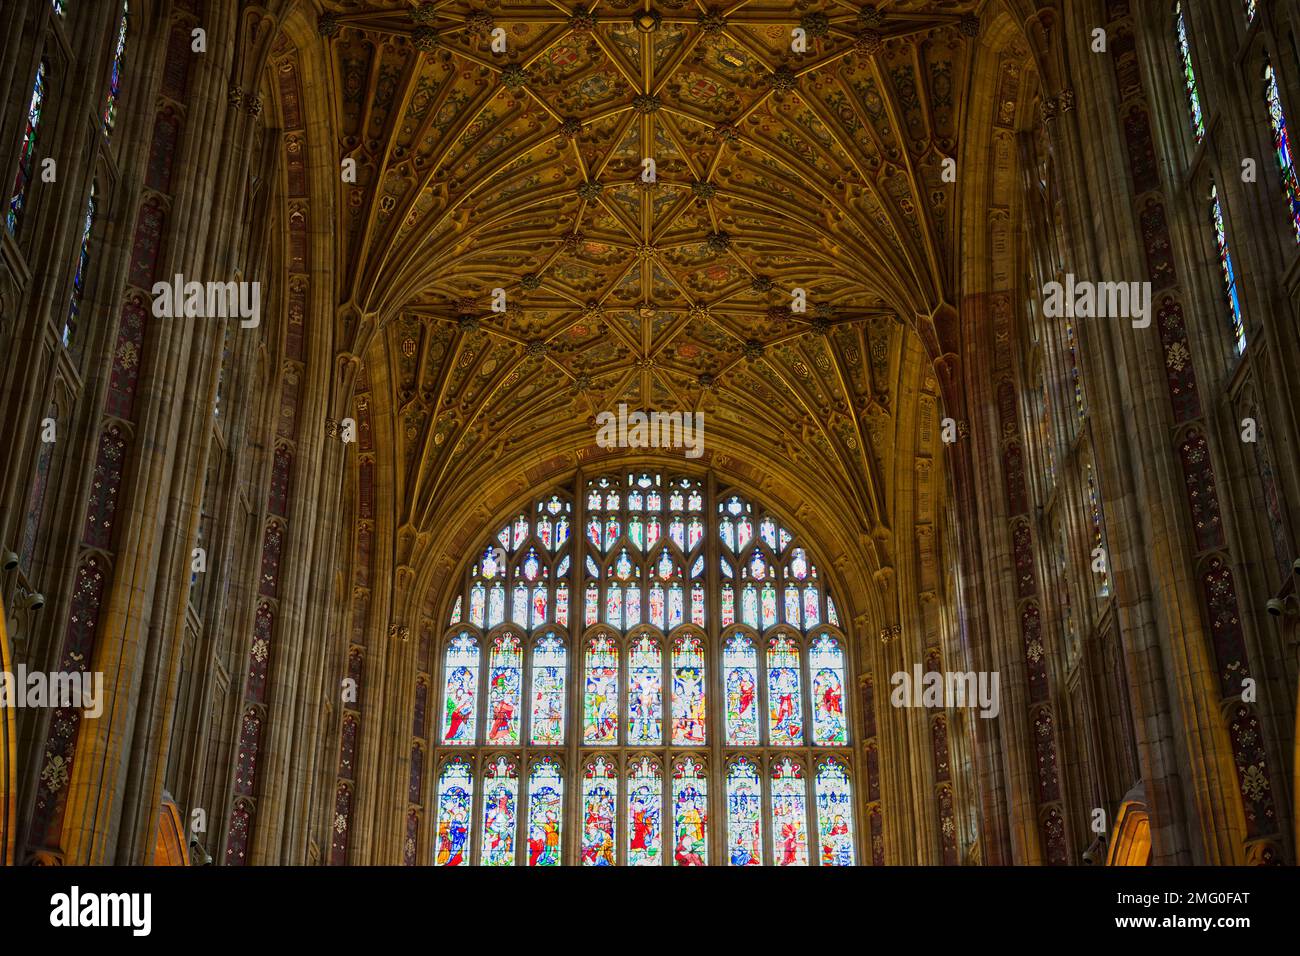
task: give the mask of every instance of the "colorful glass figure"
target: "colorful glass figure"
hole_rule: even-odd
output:
[[[67,319],[62,332],[62,340],[65,347],[70,347],[76,335],[85,288],[85,281],[90,259],[90,240],[97,207],[97,181],[93,181],[85,215],[83,222],[83,229]]]
[[[658,641],[644,633],[631,645],[629,657],[628,707],[629,743],[633,745],[659,745],[662,741],[662,697],[661,654]]]
[[[814,640],[810,648],[809,661],[812,678],[813,712],[813,741],[816,746],[841,746],[847,743],[847,727],[844,710],[844,658],[838,641],[830,635],[823,633]]]
[[[532,743],[536,745],[554,745],[563,743],[564,737],[566,650],[562,641],[553,633],[540,638],[534,646],[532,658],[532,709],[530,721]]]
[[[584,769],[582,792],[583,804],[583,821],[581,860],[583,866],[613,866],[615,862],[616,787],[617,783],[614,767],[603,757],[598,757]]]
[[[772,745],[798,746],[803,744],[802,703],[800,672],[800,651],[788,635],[778,635],[769,642],[767,656],[768,680],[769,738]]]
[[[515,846],[518,822],[518,773],[514,762],[503,756],[490,765],[485,776],[484,791],[483,828],[481,835],[480,864],[486,866],[511,866],[515,864]]]
[[[836,758],[828,758],[819,765],[814,782],[819,843],[820,847],[819,862],[821,866],[850,866],[854,864],[853,821],[851,786],[844,764]]]
[[[808,865],[806,788],[801,767],[789,758],[785,758],[773,768],[771,779],[772,833],[775,862],[777,866]]]
[[[476,738],[477,697],[479,669],[479,646],[472,635],[462,632],[448,644],[445,657],[445,702],[442,740],[444,744],[457,745],[472,745]]]
[[[544,757],[534,765],[529,775],[528,808],[528,866],[559,866],[561,862],[561,847],[563,799],[564,782],[559,764],[554,758]]]
[[[464,866],[468,860],[470,818],[472,802],[473,780],[468,760],[457,756],[446,763],[439,777],[437,799],[436,841],[434,862],[436,866]]]
[[[609,636],[599,636],[590,640],[587,651],[584,696],[584,743],[609,746],[618,742],[618,651]]]
[[[672,744],[679,746],[704,745],[706,723],[704,650],[702,641],[697,635],[682,635],[675,639],[673,647],[672,722]]]
[[[673,861],[676,866],[702,866],[707,864],[707,775],[703,767],[692,757],[679,759],[673,768],[672,794],[674,814],[674,840]]]
[[[490,721],[487,738],[489,744],[510,745],[519,743],[522,678],[522,652],[519,638],[512,634],[501,634],[494,639],[489,657],[488,714]]]
[[[742,634],[734,634],[727,640],[723,653],[726,698],[725,729],[727,745],[751,746],[759,744],[758,659],[753,640]]]
[[[762,865],[761,791],[759,775],[756,765],[746,758],[740,757],[733,761],[727,772],[727,821],[728,863],[734,866],[753,866]]]
[[[635,866],[662,865],[662,779],[658,765],[648,757],[643,757],[633,765],[628,777],[628,802],[627,823],[628,845],[628,864]]]

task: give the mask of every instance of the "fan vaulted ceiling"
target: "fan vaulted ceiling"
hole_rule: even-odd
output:
[[[807,482],[844,502],[852,524],[865,532],[888,523],[896,406],[932,384],[928,370],[904,359],[911,326],[954,300],[956,201],[942,175],[944,159],[955,156],[976,22],[968,2],[807,3],[743,0],[724,8],[678,0],[604,0],[584,7],[556,2],[358,2],[330,2],[318,28],[330,40],[341,154],[357,161],[357,183],[344,186],[341,242],[351,307],[381,332],[365,353],[373,369],[382,349],[400,449],[394,456],[400,524],[429,529],[473,469],[517,454],[522,461],[592,445],[591,416],[622,401],[641,408],[704,409],[712,448],[746,449],[794,463]],[[493,289],[505,289],[505,312],[493,311]],[[795,311],[794,289],[805,290],[807,311]],[[806,50],[792,50],[795,27],[804,31]]]

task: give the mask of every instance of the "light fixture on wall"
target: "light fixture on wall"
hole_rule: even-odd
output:
[[[18,567],[19,559],[17,554],[11,550],[6,549],[3,553],[3,557],[0,560],[0,567],[5,571],[11,571]]]

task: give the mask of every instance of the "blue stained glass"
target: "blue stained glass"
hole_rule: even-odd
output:
[[[545,757],[532,767],[529,777],[528,837],[528,866],[559,866],[561,862],[561,833],[564,783],[559,763],[550,757]]]
[[[62,340],[66,348],[70,347],[76,334],[85,287],[85,279],[89,264],[91,233],[96,212],[97,194],[97,184],[93,181],[83,224],[83,230],[67,320],[63,329]]]
[[[1300,241],[1300,180],[1297,175],[1290,146],[1289,131],[1281,101],[1276,76],[1272,67],[1266,59],[1264,73],[1266,99],[1276,156],[1293,227],[1298,241]]]
[[[1216,186],[1211,183],[1211,217],[1222,274],[1225,296],[1227,301],[1236,355],[1243,354],[1247,345],[1244,322],[1240,302],[1235,271],[1228,244],[1222,209],[1219,199]]]

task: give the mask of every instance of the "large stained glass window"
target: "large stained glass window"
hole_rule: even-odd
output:
[[[706,865],[708,856],[706,839],[708,818],[707,807],[707,776],[703,768],[694,757],[683,757],[674,764],[672,791],[674,827],[675,831],[673,860],[676,865],[695,866]]]
[[[480,858],[482,864],[489,866],[510,866],[515,864],[515,848],[518,819],[518,771],[515,763],[502,755],[489,765],[484,782],[484,803]]]
[[[470,818],[474,784],[470,764],[465,758],[455,757],[446,762],[439,777],[437,792],[436,842],[434,864],[440,866],[461,866],[468,860],[469,846]]]
[[[1221,269],[1227,306],[1234,342],[1234,348],[1237,355],[1243,354],[1246,347],[1246,334],[1240,302],[1235,269],[1229,248],[1222,209],[1216,185],[1211,182],[1210,212]]]
[[[26,205],[28,188],[34,174],[36,163],[36,149],[44,107],[48,67],[44,59],[38,65],[20,150],[17,173],[6,215],[6,227],[11,234],[16,234]]]
[[[1099,582],[1098,597],[1107,598],[1110,594],[1109,575],[1109,557],[1106,551],[1100,493],[1091,462],[1085,464],[1086,491],[1088,512],[1092,533],[1093,552],[1091,558],[1093,568]]]
[[[1277,163],[1289,209],[1292,226],[1298,242],[1300,240],[1300,186],[1290,145],[1289,130],[1282,104],[1276,74],[1270,62],[1266,59],[1264,69],[1265,93]]]
[[[643,866],[840,864],[857,860],[852,722],[844,689],[855,677],[828,576],[815,557],[818,548],[778,517],[736,490],[715,494],[709,477],[630,473],[592,476],[579,486],[549,492],[507,515],[467,556],[460,588],[445,603],[448,626],[437,655],[445,703],[436,742],[433,814],[444,837],[434,839],[445,864]],[[710,827],[710,797],[725,816]],[[468,822],[450,823],[463,804]]]
[[[1191,125],[1195,138],[1198,143],[1204,138],[1205,129],[1199,89],[1193,65],[1185,15],[1182,2],[1179,0],[1175,5],[1175,31],[1183,71],[1184,85],[1188,103]]]
[[[71,346],[77,332],[90,257],[90,242],[97,209],[97,181],[93,181],[83,223],[83,227],[76,268],[74,275],[68,315],[62,333],[63,344],[67,347]]]
[[[727,773],[727,823],[728,863],[739,866],[758,865],[763,864],[762,833],[762,808],[761,785],[758,767],[747,758],[739,757],[732,762]]]
[[[615,864],[615,841],[617,775],[613,766],[602,756],[587,764],[584,772],[582,795],[583,799],[582,864],[588,866],[611,866]]]
[[[123,75],[129,11],[129,2],[123,2],[115,50],[112,62],[108,88],[102,118],[103,129],[106,135],[111,135],[115,125]]]
[[[628,864],[637,866],[662,865],[662,776],[659,766],[651,758],[643,756],[633,764],[628,776],[627,818],[628,850]]]
[[[815,795],[818,836],[820,848],[819,863],[824,866],[845,866],[854,864],[853,833],[853,813],[850,782],[843,762],[836,758],[827,758],[819,764],[815,779]]]
[[[775,764],[771,774],[771,824],[775,861],[778,866],[807,865],[808,857],[806,787],[802,769],[799,764],[788,757]]]
[[[529,776],[528,809],[528,866],[557,866],[561,864],[561,841],[563,818],[563,775],[555,758],[545,757],[532,766]]]

